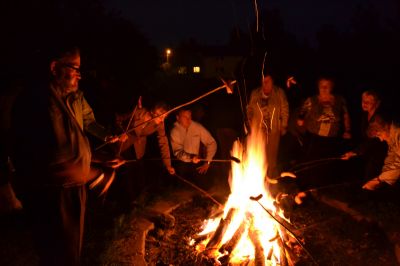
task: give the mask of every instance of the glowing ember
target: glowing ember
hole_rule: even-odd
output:
[[[270,216],[282,217],[274,205],[274,201],[269,194],[265,181],[267,171],[267,167],[265,151],[265,133],[259,130],[252,130],[252,134],[248,136],[246,146],[243,146],[239,141],[235,142],[232,152],[232,156],[239,158],[242,164],[232,163],[232,169],[230,180],[231,194],[224,208],[224,214],[217,218],[205,221],[204,229],[199,235],[206,235],[207,239],[196,245],[196,249],[211,258],[222,260],[228,260],[230,265],[239,264],[243,262],[252,262],[257,265],[280,265],[283,257],[286,263],[292,264],[283,247],[288,239],[288,234],[280,224]],[[261,194],[264,196],[258,200],[260,204],[254,199],[250,201],[250,197],[256,196]],[[270,213],[270,214],[260,207],[261,203]]]

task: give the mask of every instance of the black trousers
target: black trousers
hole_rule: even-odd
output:
[[[344,152],[349,150],[348,145],[349,145],[348,140],[338,137],[324,137],[316,135],[308,132],[305,136],[305,144],[306,148],[305,157],[305,161],[325,158],[336,157],[341,156]]]
[[[69,188],[57,187],[42,188],[33,191],[25,192],[22,196],[23,205],[32,226],[34,241],[40,260],[40,265],[79,265],[82,247],[86,198],[86,187],[83,185]]]
[[[139,160],[136,162],[130,163],[123,166],[119,169],[117,173],[118,175],[116,180],[112,187],[112,192],[114,197],[124,205],[128,207],[130,206],[131,202],[138,200],[142,195],[146,189],[147,182],[146,177],[145,165],[143,160]]]
[[[214,186],[214,175],[215,169],[213,165],[211,164],[206,174],[199,174],[197,168],[201,166],[204,162],[201,162],[197,164],[187,162],[177,161],[174,166],[177,173],[179,175],[184,178],[203,189],[207,190]]]

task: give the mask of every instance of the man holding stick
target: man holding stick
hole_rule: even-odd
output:
[[[199,174],[203,175],[208,172],[211,162],[217,150],[217,145],[215,140],[207,129],[206,129],[199,123],[192,121],[190,109],[180,109],[176,116],[176,121],[170,133],[171,144],[174,156],[178,159],[176,166],[177,173],[194,181],[199,182],[198,178],[200,178]],[[205,157],[206,161],[202,165],[198,166],[201,161],[200,144],[204,144],[206,152]]]
[[[23,206],[32,224],[33,234],[41,265],[79,265],[82,245],[86,199],[86,183],[91,179],[91,149],[85,132],[89,133],[105,141],[118,141],[117,137],[108,136],[103,127],[96,123],[93,112],[78,87],[81,76],[80,68],[81,62],[80,49],[69,46],[56,50],[46,62],[48,79],[37,84],[32,84],[32,89],[26,89],[17,100],[14,109],[12,124],[12,129],[14,140],[12,151],[12,159],[15,163],[16,173],[16,187],[20,193]],[[119,160],[111,160],[108,165],[114,169],[123,163]]]

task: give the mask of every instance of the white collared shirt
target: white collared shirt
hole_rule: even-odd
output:
[[[215,140],[212,136],[207,129],[206,129],[199,123],[192,121],[188,128],[185,128],[176,121],[170,133],[171,143],[173,154],[180,160],[186,162],[191,162],[192,156],[198,156],[200,151],[200,142],[206,147],[206,160],[211,161],[215,154],[217,149],[217,145]]]

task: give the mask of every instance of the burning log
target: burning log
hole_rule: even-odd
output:
[[[288,259],[289,265],[294,265],[299,261],[299,257],[295,254],[293,247],[290,247],[287,243],[283,242],[284,248],[285,246],[286,258]]]
[[[259,236],[258,231],[255,226],[254,227],[252,216],[251,219],[251,223],[249,227],[249,237],[254,246],[255,252],[254,265],[257,266],[265,266],[265,262],[264,249],[261,243]]]
[[[222,239],[222,238],[226,231],[233,217],[236,212],[236,209],[232,208],[228,211],[228,212],[225,219],[221,218],[220,222],[214,234],[208,243],[205,250],[207,253],[212,252],[216,249],[217,249]]]
[[[269,252],[267,256],[267,260],[270,261],[271,261],[271,260],[273,253],[274,249],[272,246],[270,250],[269,251]]]
[[[258,203],[271,217],[272,218],[286,230],[282,230],[284,231],[288,231],[290,234],[291,232],[295,231],[295,230],[291,224],[284,219],[278,215],[274,215],[271,210],[268,209],[260,203],[260,201],[259,200],[264,196],[261,194],[256,197],[251,196],[250,199]],[[280,205],[274,204],[277,209],[279,206]],[[294,235],[292,232],[293,238],[294,236]]]
[[[219,251],[222,253],[228,252],[230,254],[235,248],[242,236],[245,231],[246,227],[246,222],[244,219],[241,224],[236,231],[230,240],[220,247]]]
[[[278,237],[277,242],[281,250],[280,263],[281,266],[285,266],[289,265],[288,262],[286,250],[284,243],[281,237]]]
[[[267,169],[264,146],[265,134],[255,128],[247,139],[247,147],[242,146],[240,142],[236,142],[231,155],[241,159],[241,166],[232,164],[232,173],[230,182],[231,194],[223,210],[227,213],[226,218],[207,220],[202,234],[208,234],[212,232],[209,238],[196,246],[197,250],[209,258],[214,258],[217,265],[279,265],[292,266],[295,256],[288,250],[292,248],[292,243],[298,243],[305,251],[309,255],[304,246],[295,234],[295,228],[285,218],[279,204],[274,204],[274,200],[265,183],[265,174]],[[251,200],[257,203],[259,207],[247,200],[253,191],[259,196],[250,196]],[[260,206],[264,211],[260,210]]]
[[[195,246],[196,245],[201,242],[209,238],[210,238],[210,234],[203,234],[205,235],[201,235],[195,236],[192,238],[194,242]]]

